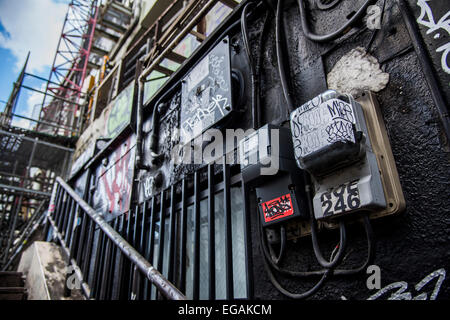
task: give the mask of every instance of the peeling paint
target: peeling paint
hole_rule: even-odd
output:
[[[335,65],[331,71],[327,76],[327,80],[329,89],[334,89],[340,92],[352,94],[354,97],[358,97],[363,91],[369,90],[374,92],[378,92],[384,89],[387,85],[389,81],[389,74],[382,71],[376,58],[367,53],[363,47],[357,47],[342,57]]]

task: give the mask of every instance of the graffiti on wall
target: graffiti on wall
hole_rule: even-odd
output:
[[[427,28],[426,35],[434,34],[433,37],[435,40],[445,37],[445,34],[442,34],[442,32],[446,32],[450,36],[450,11],[446,12],[437,22],[432,10],[429,5],[430,0],[418,0],[417,3],[421,10],[420,16],[417,19],[417,23],[421,24]],[[450,74],[450,68],[448,62],[448,58],[450,51],[450,41],[436,48],[437,53],[441,54],[441,64],[442,70],[448,74]]]
[[[130,205],[134,168],[135,142],[135,137],[131,136],[118,147],[107,159],[104,163],[99,165],[96,171],[96,189],[94,193],[93,204],[93,208],[103,213],[106,220],[108,220],[123,213],[128,212]]]
[[[134,82],[133,82],[118,95],[114,101],[108,116],[104,134],[104,138],[114,138],[124,127],[130,123],[131,118],[133,101],[134,89]]]
[[[445,280],[446,274],[445,269],[438,269],[428,275],[415,285],[413,290],[408,290],[408,283],[404,281],[395,282],[383,288],[368,298],[368,300],[375,300],[386,295],[388,300],[436,300],[443,282]],[[434,286],[430,296],[425,292],[420,292],[430,284],[430,286],[434,280]],[[414,290],[418,294],[414,296],[410,291]]]
[[[230,56],[228,43],[228,39],[224,39],[224,41],[220,43],[205,57],[197,64],[183,80],[182,93],[182,105],[180,118],[181,126],[181,140],[182,144],[186,144],[206,130],[226,117],[231,111],[231,77]]]
[[[381,299],[394,300],[436,300],[446,277],[446,270],[442,268],[434,271],[425,277],[414,286],[411,289],[406,281],[400,281],[392,283],[380,289],[369,297],[367,300],[377,300]],[[342,296],[341,300],[347,300],[346,296]]]

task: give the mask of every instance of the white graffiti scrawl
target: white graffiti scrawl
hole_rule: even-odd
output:
[[[434,39],[440,38],[441,34],[439,33],[441,29],[446,32],[450,36],[450,10],[436,22],[431,9],[428,3],[432,0],[418,0],[417,4],[421,9],[420,15],[417,19],[417,23],[418,23],[428,28],[426,35],[434,33]],[[450,42],[449,42],[437,48],[436,52],[441,53],[442,51],[441,63],[443,71],[450,74],[450,68],[447,62],[447,58],[450,52]]]

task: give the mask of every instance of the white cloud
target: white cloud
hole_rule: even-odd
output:
[[[52,64],[67,9],[67,3],[56,3],[51,0],[22,0],[18,1],[4,0],[0,0],[0,19],[4,27],[9,34],[8,37],[0,33],[0,46],[11,50],[13,54],[17,59],[16,67],[16,71],[20,70],[26,58],[28,51],[31,51],[28,72],[41,72]]]

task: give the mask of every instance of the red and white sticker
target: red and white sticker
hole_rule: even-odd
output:
[[[272,222],[272,221],[284,218],[293,214],[294,213],[291,196],[289,193],[278,198],[265,202],[261,204],[262,210],[264,217],[266,223]]]

